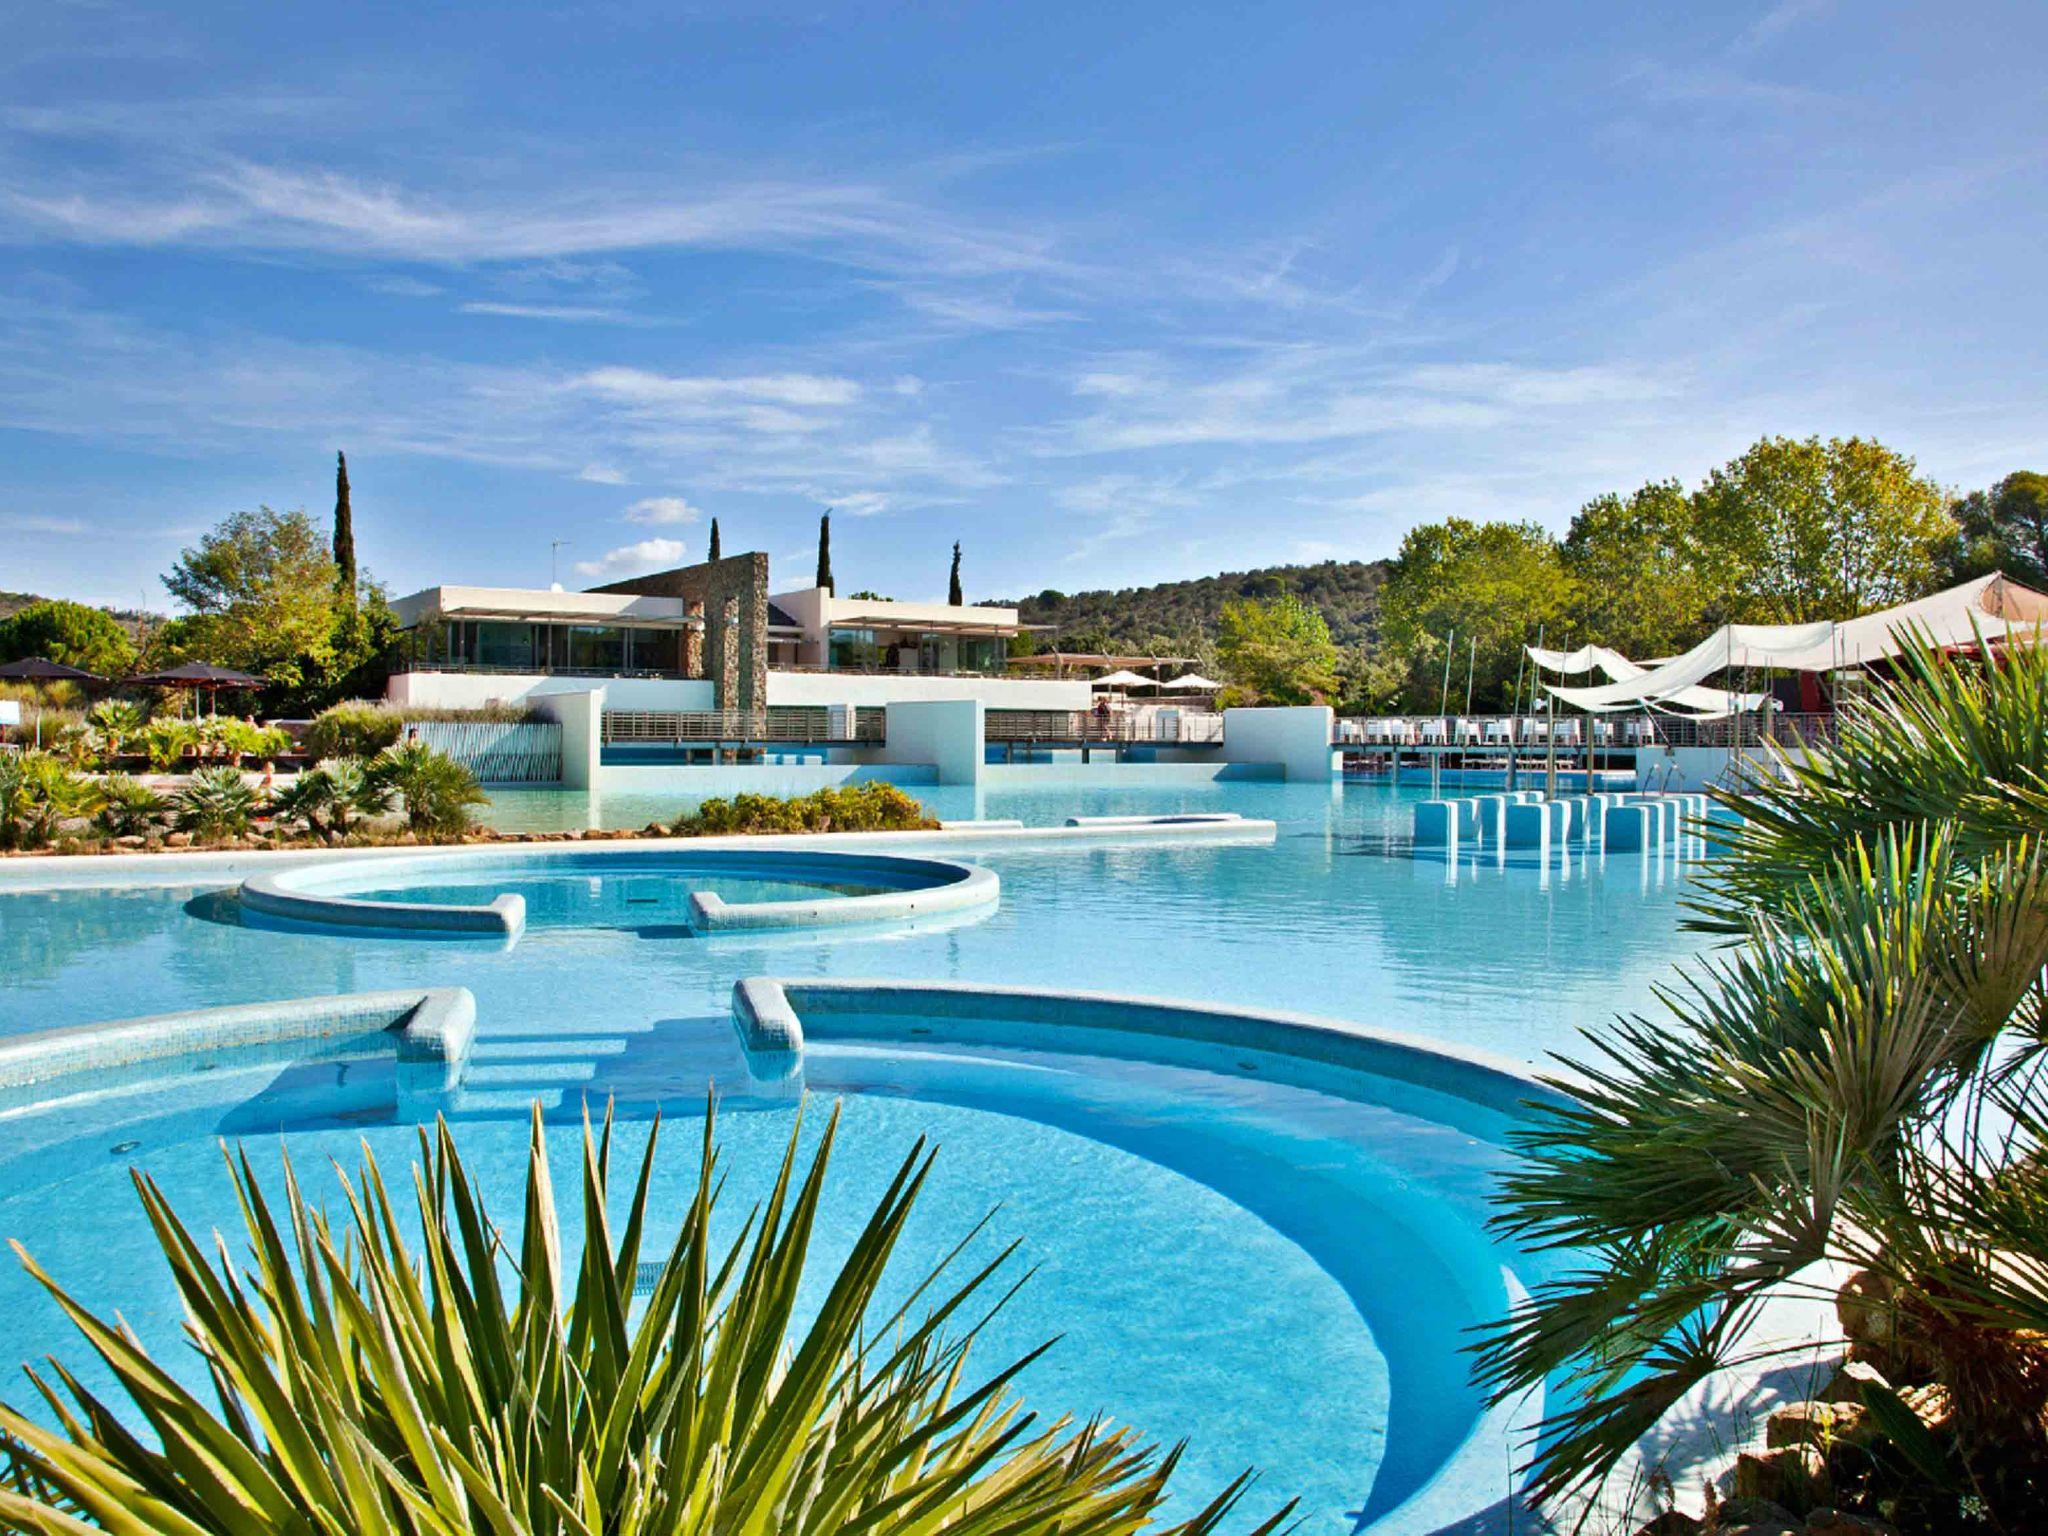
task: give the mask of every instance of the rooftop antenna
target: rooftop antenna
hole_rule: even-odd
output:
[[[550,589],[559,588],[558,567],[559,550],[572,542],[558,538],[550,541],[551,545],[550,570]]]

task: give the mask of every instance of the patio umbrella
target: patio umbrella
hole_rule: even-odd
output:
[[[0,679],[44,682],[55,681],[67,681],[91,684],[101,684],[107,680],[98,675],[41,657],[26,657],[0,666]]]
[[[217,698],[218,691],[224,688],[241,689],[262,689],[268,685],[265,679],[235,670],[198,663],[185,663],[177,666],[123,679],[126,686],[151,686],[198,692],[204,691]]]
[[[1183,676],[1165,681],[1158,685],[1164,689],[1175,689],[1191,691],[1210,691],[1221,690],[1225,685],[1198,673],[1190,673]]]
[[[36,682],[72,682],[84,684],[101,684],[107,680],[95,674],[41,657],[26,657],[0,666],[0,679]],[[41,714],[39,710],[35,718],[36,746],[41,748]]]
[[[1121,669],[1091,680],[1091,688],[1114,688],[1147,687],[1154,685],[1154,680],[1136,674],[1126,669]]]

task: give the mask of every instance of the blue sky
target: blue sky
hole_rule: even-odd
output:
[[[2048,6],[1847,3],[939,6],[610,3],[423,7],[5,2],[0,55],[0,587],[164,606],[158,575],[199,530],[256,502],[328,512],[334,449],[349,451],[362,558],[398,592],[439,580],[544,584],[554,538],[572,584],[699,557],[714,513],[727,549],[765,548],[789,585],[808,579],[817,512],[832,504],[839,582],[910,598],[942,594],[950,543],[964,543],[969,597],[1147,582],[1271,562],[1390,555],[1407,525],[1452,514],[1565,522],[1585,497],[1673,473],[1691,480],[1765,432],[1877,434],[1956,487],[2047,462]]]

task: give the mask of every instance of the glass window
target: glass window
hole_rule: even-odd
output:
[[[480,621],[468,627],[473,632],[471,663],[480,667],[507,670],[528,671],[534,668],[536,657],[533,625],[520,622]]]
[[[567,628],[567,666],[571,671],[604,674],[621,672],[625,669],[626,639],[625,631],[621,627],[598,625],[578,625]]]
[[[830,633],[830,667],[844,669],[871,668],[882,664],[883,654],[873,630],[833,628]]]

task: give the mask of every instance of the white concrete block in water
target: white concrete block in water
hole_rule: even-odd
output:
[[[1506,810],[1506,828],[1504,846],[1511,849],[1532,849],[1546,852],[1562,842],[1566,809],[1561,802],[1547,802],[1509,805]]]
[[[1481,841],[1498,845],[1503,834],[1504,812],[1511,799],[1508,795],[1495,793],[1474,797],[1477,819],[1477,835]]]
[[[1459,823],[1459,801],[1431,800],[1418,803],[1414,809],[1413,840],[1415,847],[1455,849],[1458,843]]]
[[[1603,844],[1608,851],[1638,850],[1649,846],[1655,835],[1655,808],[1637,803],[1607,806],[1603,822]]]
[[[1461,840],[1469,842],[1477,839],[1480,835],[1479,810],[1474,798],[1466,797],[1451,801],[1456,808],[1456,823]]]

